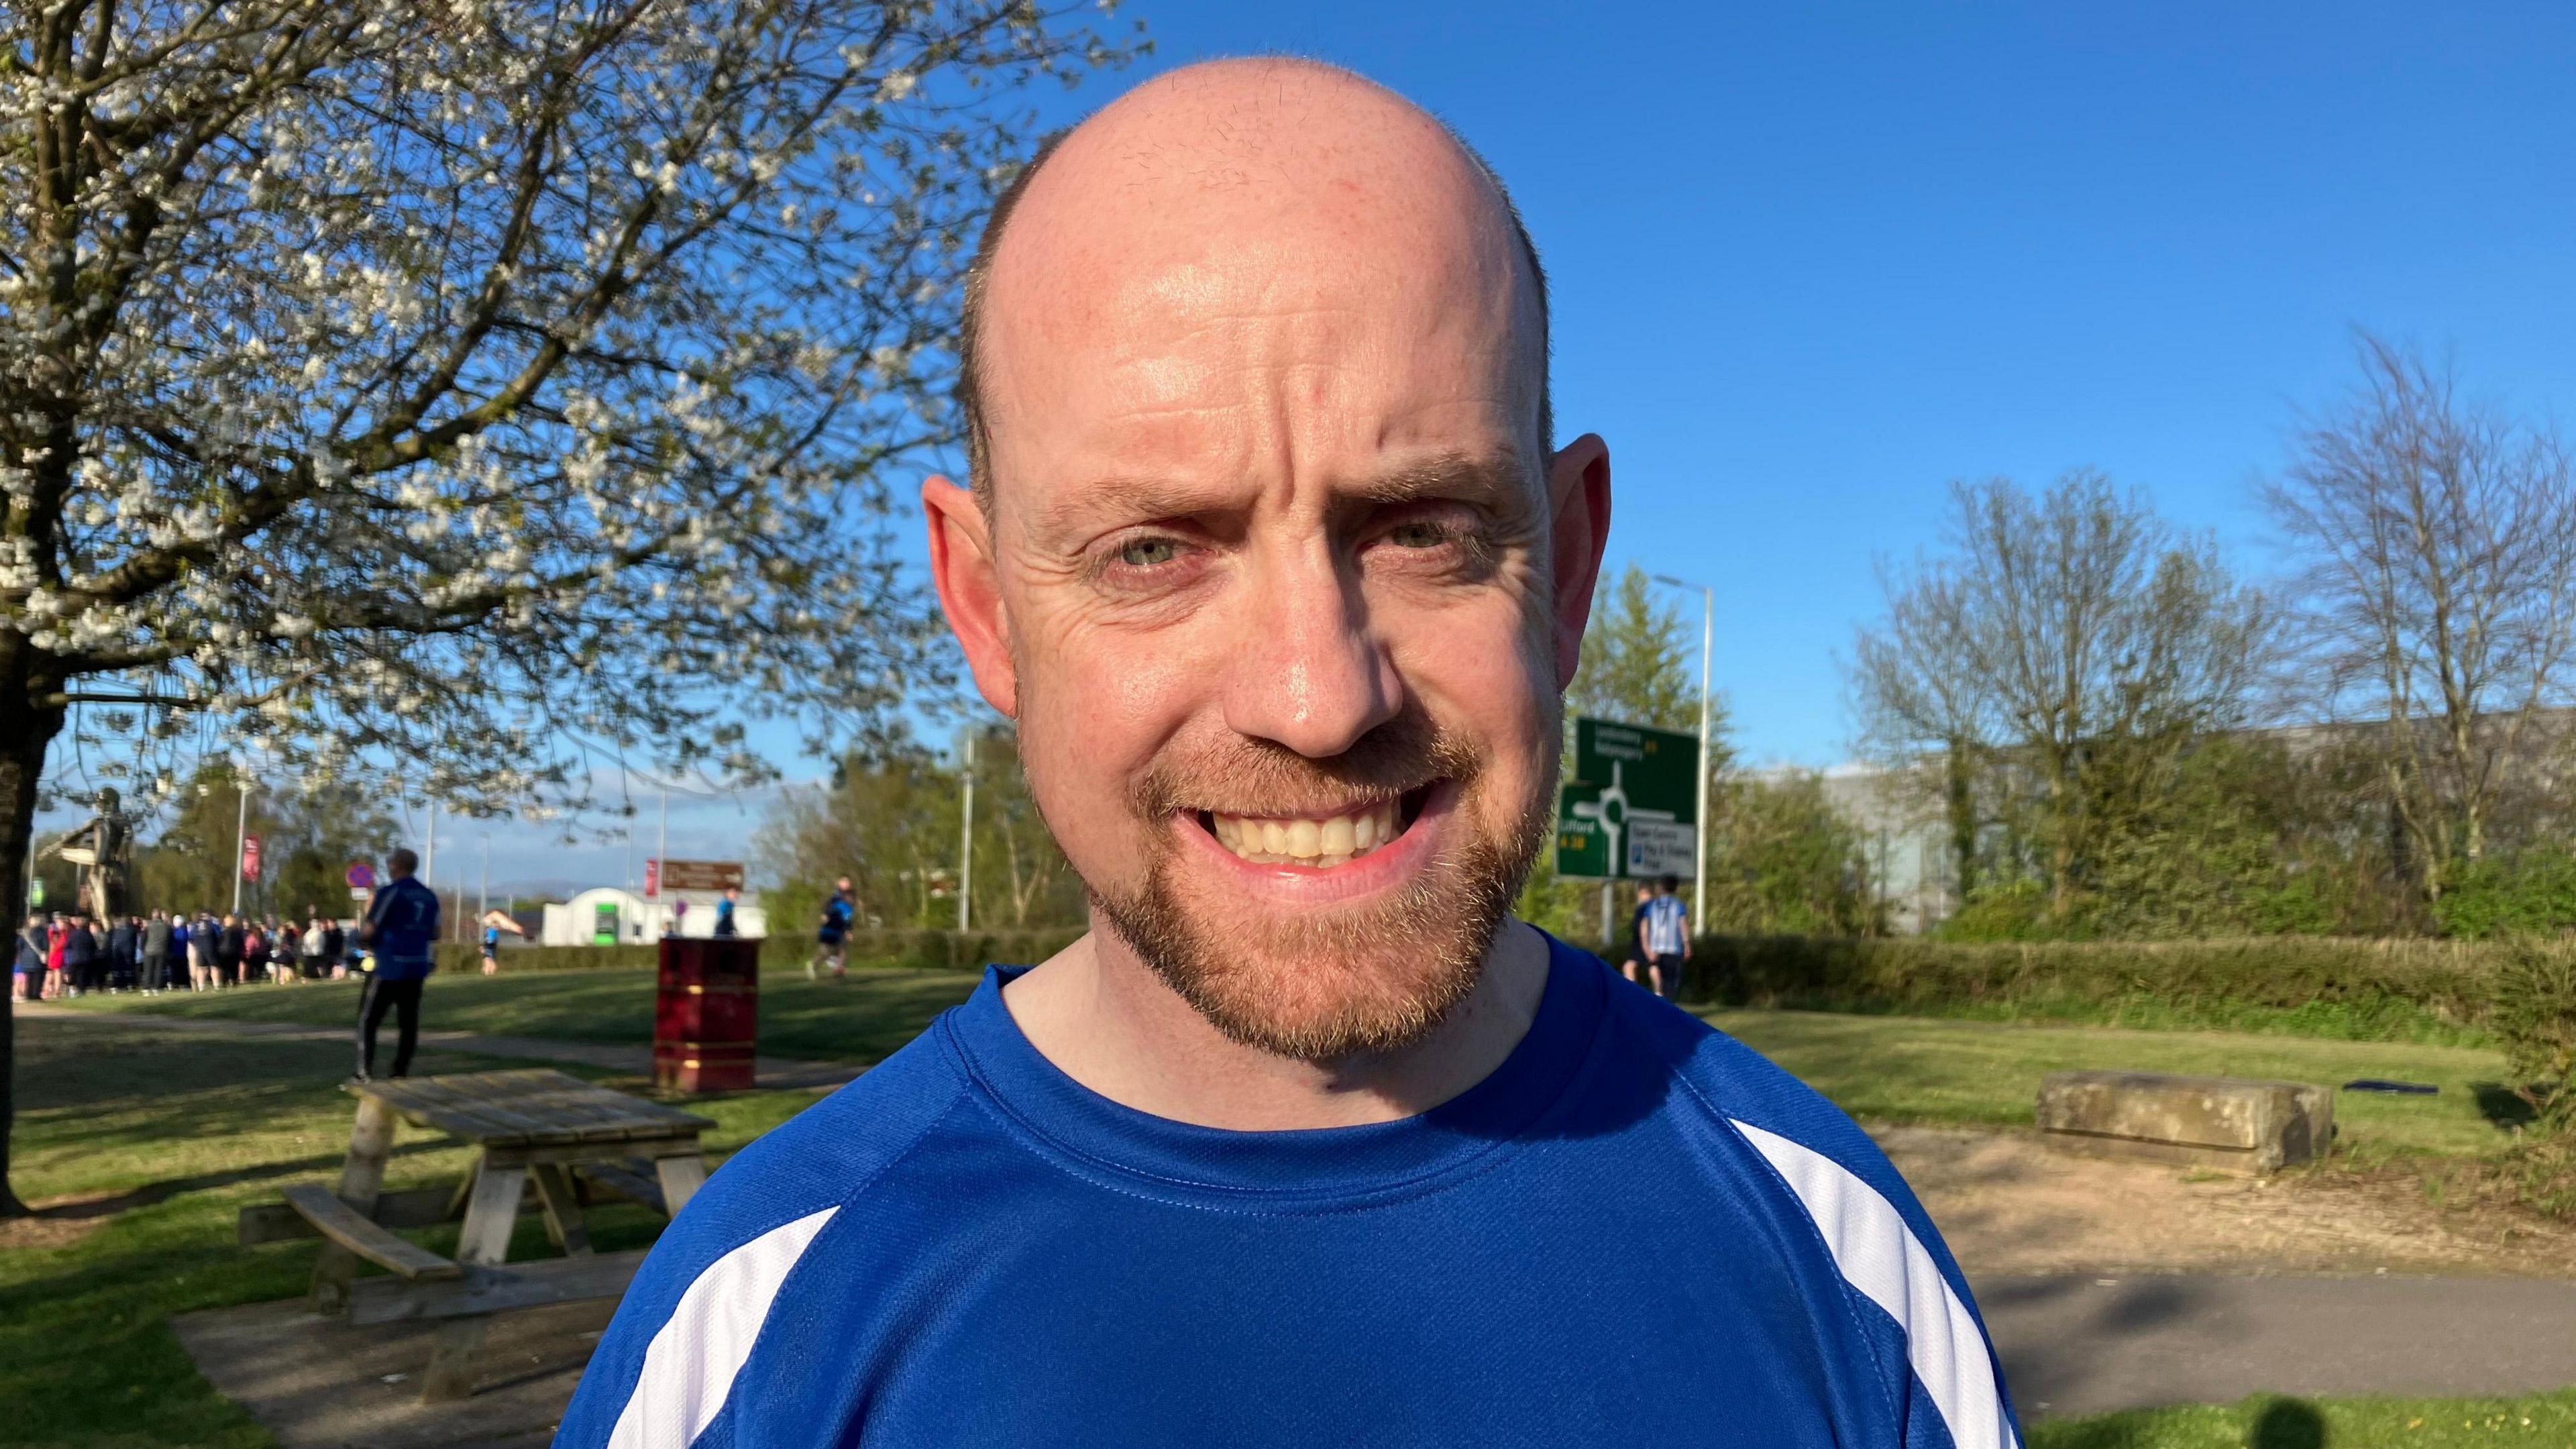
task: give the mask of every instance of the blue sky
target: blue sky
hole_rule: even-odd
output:
[[[2003,474],[2035,485],[2080,465],[2144,488],[2176,521],[2213,532],[2249,572],[2274,566],[2252,483],[2283,460],[2299,409],[2329,402],[2351,377],[2351,327],[2366,326],[2454,356],[2471,390],[2544,413],[2576,396],[2576,6],[1552,5],[1475,0],[1312,0],[1294,5],[1146,1],[1121,11],[1148,21],[1158,53],[1101,85],[1041,101],[1066,122],[1152,72],[1210,56],[1284,50],[1347,64],[1434,109],[1484,152],[1511,185],[1554,277],[1556,405],[1563,429],[1597,431],[1612,443],[1616,505],[1609,555],[1718,589],[1717,680],[1732,700],[1742,758],[1826,766],[1846,757],[1850,733],[1837,661],[1879,602],[1874,560],[1907,556],[1937,538],[1947,482]],[[673,813],[713,849],[758,813],[711,800]]]
[[[2576,90],[2576,5],[1547,5],[1486,0],[1302,0],[1297,5],[1130,1],[1158,41],[1153,59],[1072,95],[1039,98],[1066,121],[1151,72],[1211,55],[1285,50],[1347,64],[1434,109],[1483,150],[1513,188],[1554,277],[1556,405],[1563,429],[1599,431],[1613,446],[1616,507],[1610,557],[1718,588],[1717,681],[1732,699],[1742,757],[1823,766],[1845,757],[1850,733],[1836,661],[1879,599],[1872,564],[1934,541],[1948,480],[2006,475],[2034,485],[2079,465],[2145,488],[2176,521],[2213,531],[2247,570],[2272,566],[2252,481],[2281,462],[2299,408],[2329,401],[2351,376],[2350,328],[2363,325],[2455,357],[2470,390],[2543,413],[2576,396]],[[494,876],[618,878],[622,846],[563,852],[516,828],[494,836]],[[759,817],[757,800],[674,801],[672,852],[736,854]]]
[[[2084,464],[2146,489],[2172,518],[2216,533],[2249,571],[2273,565],[2251,483],[2282,460],[2299,408],[2330,401],[2351,374],[2350,328],[2359,324],[2453,354],[2472,390],[2546,412],[2576,385],[2576,86],[2576,6],[1558,5],[1328,3],[1146,5],[1163,66],[1211,54],[1282,49],[1348,64],[1430,106],[1485,152],[1513,188],[1555,279],[1558,418],[1611,441],[1616,503],[1610,558],[1712,583],[1719,593],[1718,665],[1746,758],[1826,765],[1844,757],[1850,733],[1836,661],[1879,600],[1872,559],[1907,555],[1936,537],[1948,480],[2004,475],[2035,484]]]

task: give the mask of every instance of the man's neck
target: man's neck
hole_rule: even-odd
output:
[[[1399,1052],[1318,1063],[1283,1057],[1232,1041],[1161,981],[1121,938],[1095,920],[1093,932],[1011,983],[1003,996],[1017,1026],[1043,1056],[1085,1087],[1125,1106],[1166,1119],[1231,1130],[1280,1130],[1347,1126],[1395,1120],[1429,1110],[1480,1082],[1510,1055],[1536,1014],[1549,972],[1548,944],[1533,927],[1507,919],[1488,948],[1477,986],[1426,1039]]]

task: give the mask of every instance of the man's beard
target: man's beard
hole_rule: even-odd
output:
[[[1548,830],[1556,761],[1548,757],[1534,798],[1519,804],[1499,839],[1475,834],[1427,862],[1417,878],[1391,899],[1364,907],[1324,907],[1290,919],[1221,920],[1213,909],[1193,909],[1174,880],[1176,842],[1161,828],[1178,813],[1211,807],[1250,817],[1290,813],[1318,799],[1354,794],[1381,801],[1445,781],[1456,788],[1449,829],[1473,833],[1488,784],[1478,755],[1410,710],[1330,760],[1312,760],[1265,741],[1236,737],[1217,750],[1159,764],[1132,791],[1132,808],[1155,827],[1145,880],[1133,893],[1115,896],[1085,885],[1102,917],[1160,979],[1232,1041],[1293,1059],[1323,1061],[1396,1051],[1428,1036],[1477,987],[1490,946]]]

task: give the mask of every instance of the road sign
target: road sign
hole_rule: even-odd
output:
[[[375,883],[375,873],[371,865],[364,861],[353,861],[348,866],[343,877],[353,892],[370,891]]]
[[[660,862],[659,885],[664,889],[672,891],[720,892],[727,889],[740,889],[745,885],[744,863],[737,861],[711,861],[672,859]]]
[[[360,887],[352,886],[350,890],[350,896],[353,903],[362,905],[368,903],[372,896],[372,889],[368,887]]]
[[[1691,733],[1577,717],[1573,770],[1562,786],[1556,838],[1556,870],[1561,877],[1582,879],[1688,877],[1694,872],[1698,842],[1698,740]]]
[[[258,881],[260,874],[260,838],[255,835],[247,835],[242,838],[241,871],[244,880]]]

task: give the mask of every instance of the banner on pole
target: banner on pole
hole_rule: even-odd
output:
[[[260,857],[261,845],[260,838],[255,835],[245,835],[242,840],[241,871],[244,880],[256,881],[260,875]]]
[[[744,888],[745,870],[742,862],[671,859],[661,861],[658,882],[661,888],[671,891],[715,892]],[[648,862],[648,880],[653,879]]]
[[[657,898],[660,891],[660,883],[661,861],[657,858],[647,858],[644,864],[643,889],[642,894],[647,899]]]

